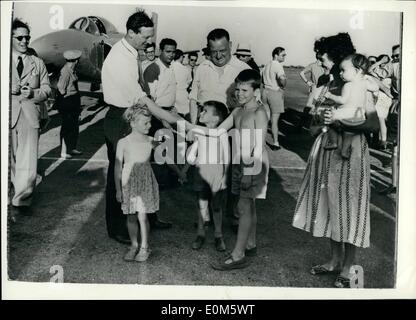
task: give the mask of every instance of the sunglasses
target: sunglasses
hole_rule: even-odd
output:
[[[31,37],[32,36],[26,35],[28,36],[15,36],[14,39],[15,37],[18,41],[22,41],[23,39],[27,39],[25,40],[30,41]]]
[[[190,59],[191,62],[196,62],[198,60],[194,59]]]
[[[399,58],[399,54],[395,55],[390,56],[394,59],[397,58]]]

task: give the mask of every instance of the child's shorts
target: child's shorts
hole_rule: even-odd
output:
[[[197,192],[203,192],[209,194],[213,194],[219,191],[227,188],[227,173],[228,165],[218,164],[204,164],[206,165],[194,166],[193,169],[193,190]]]
[[[232,164],[232,179],[231,192],[236,195],[242,198],[259,199],[265,199],[266,197],[268,180],[269,166],[269,162],[266,150],[263,153],[262,165],[260,173],[256,175],[250,175],[251,181],[250,186],[246,189],[241,189],[241,182],[243,175],[244,171],[244,167],[248,167],[242,163],[240,164]]]

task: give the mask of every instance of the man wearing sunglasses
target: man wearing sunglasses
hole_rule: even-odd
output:
[[[30,207],[32,199],[32,194],[36,184],[39,134],[40,122],[40,114],[43,102],[47,100],[51,92],[50,84],[47,71],[44,62],[34,55],[29,53],[30,30],[28,25],[17,19],[12,22],[12,52],[11,75],[11,161],[10,165],[11,171],[11,179],[14,189],[14,195],[12,199],[12,204],[21,214],[30,214]]]

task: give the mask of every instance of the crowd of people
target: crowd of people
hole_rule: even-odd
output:
[[[218,28],[208,33],[204,60],[197,65],[198,55],[195,51],[188,54],[188,65],[182,64],[185,56],[173,39],[163,38],[157,46],[153,42],[154,24],[144,11],[139,11],[128,17],[125,37],[114,45],[105,60],[102,69],[102,84],[104,100],[108,109],[104,121],[104,131],[108,160],[106,188],[106,225],[109,238],[130,245],[123,260],[145,262],[151,255],[149,232],[151,228],[167,229],[173,225],[158,218],[160,182],[151,165],[152,160],[163,170],[174,172],[182,183],[188,180],[188,170],[192,171],[192,187],[199,210],[196,237],[190,248],[198,251],[204,244],[208,225],[213,222],[216,251],[227,251],[222,232],[223,215],[228,188],[237,234],[235,244],[228,256],[211,264],[215,270],[229,270],[247,267],[257,252],[256,233],[257,220],[256,199],[265,199],[268,185],[269,159],[266,143],[267,130],[270,122],[273,141],[269,146],[273,150],[279,149],[278,128],[280,114],[284,112],[284,93],[287,81],[283,65],[287,51],[278,45],[271,53],[271,61],[260,71],[252,56],[249,45],[239,44],[236,54],[232,56],[230,35],[226,30]],[[398,59],[400,47],[393,47],[393,63],[385,55],[375,59],[358,54],[347,32],[316,40],[314,48],[317,61],[307,66],[300,75],[311,90],[304,113],[320,117],[322,128],[313,145],[300,189],[292,226],[312,233],[315,237],[328,237],[331,245],[331,260],[310,269],[312,275],[336,273],[335,287],[349,287],[356,247],[369,247],[370,157],[366,135],[374,130],[374,105],[379,118],[381,148],[385,148],[387,136],[384,124],[393,104],[398,106],[400,79]],[[35,184],[39,133],[40,108],[51,92],[47,71],[43,61],[27,52],[30,36],[29,26],[17,19],[12,24],[12,45],[11,110],[12,154],[11,169],[14,192],[12,205],[20,211],[29,210]],[[58,110],[62,117],[61,137],[62,157],[67,158],[81,154],[76,148],[79,129],[80,97],[77,84],[76,67],[82,53],[76,50],[64,52],[66,63],[62,69],[58,83]],[[171,137],[177,142],[182,137],[181,124],[186,132],[186,162],[158,163],[157,154]],[[180,151],[164,149],[165,156],[175,158]],[[156,47],[161,53],[156,57]],[[142,59],[138,52],[144,52]]]

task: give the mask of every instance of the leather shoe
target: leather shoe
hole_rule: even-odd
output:
[[[219,238],[215,238],[215,247],[217,251],[222,252],[226,251],[226,247],[222,237],[217,237]]]
[[[130,239],[124,236],[120,235],[116,235],[109,237],[120,243],[130,245],[131,243]]]
[[[69,154],[74,156],[75,155],[82,155],[82,152],[78,150],[74,149],[70,151]]]
[[[168,222],[166,222],[159,220],[155,220],[154,222],[150,223],[151,228],[160,229],[167,229],[172,227],[172,223]]]
[[[193,250],[197,250],[201,249],[201,248],[203,245],[205,241],[205,238],[202,236],[200,236],[198,235],[194,242],[192,244],[192,248]]]

